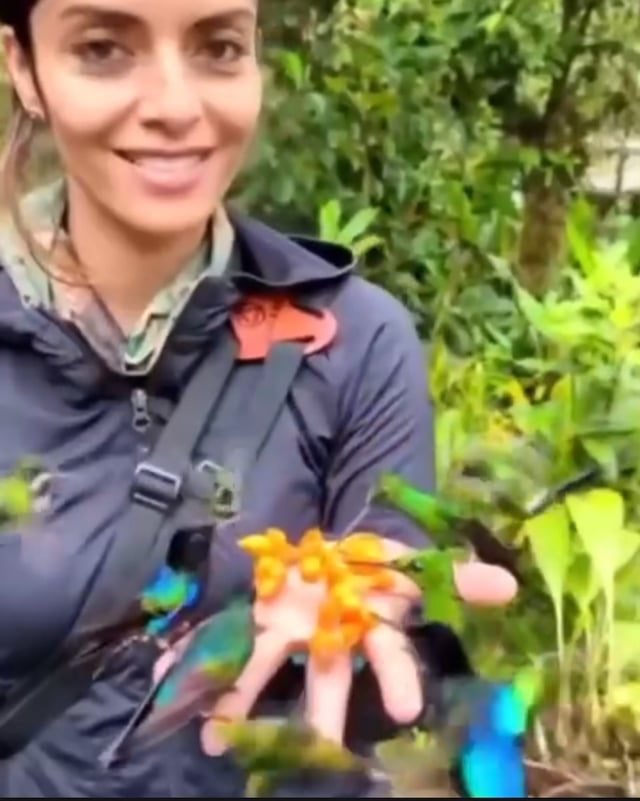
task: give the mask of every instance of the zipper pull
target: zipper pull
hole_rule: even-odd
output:
[[[146,391],[140,388],[136,388],[131,392],[132,415],[132,424],[135,431],[139,433],[145,433],[149,428],[152,422],[148,406],[148,397]]]

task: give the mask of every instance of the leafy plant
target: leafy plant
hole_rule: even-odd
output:
[[[515,506],[530,511],[526,522],[492,509],[487,522],[504,537],[525,550],[525,582],[514,610],[470,621],[468,634],[478,655],[495,671],[507,671],[507,664],[529,660],[544,665],[548,681],[546,726],[538,732],[546,752],[575,757],[603,775],[603,754],[613,754],[621,765],[636,739],[633,727],[640,718],[640,486],[638,475],[640,456],[639,314],[640,280],[635,270],[633,226],[626,226],[629,238],[612,241],[598,234],[601,226],[582,200],[572,207],[568,222],[569,257],[559,287],[537,299],[513,282],[509,285],[510,317],[516,336],[502,340],[489,332],[473,357],[455,352],[443,337],[431,350],[432,391],[437,409],[438,481],[450,493],[468,493],[479,465],[489,465],[493,481],[500,480]]]
[[[374,235],[370,230],[378,215],[378,210],[370,207],[361,209],[355,212],[348,220],[344,220],[342,206],[338,200],[334,199],[324,204],[320,209],[319,220],[319,235],[323,238],[349,247],[356,256],[361,256],[383,243],[381,237]]]

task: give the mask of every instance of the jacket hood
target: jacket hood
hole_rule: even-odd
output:
[[[230,217],[235,229],[241,249],[244,248],[241,271],[235,272],[235,279],[238,285],[256,288],[260,286],[273,289],[306,289],[339,279],[352,271],[355,266],[355,257],[349,249],[341,245],[306,236],[286,236],[255,220],[231,210]]]

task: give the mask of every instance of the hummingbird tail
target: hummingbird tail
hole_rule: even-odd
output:
[[[519,550],[505,544],[497,537],[483,524],[475,520],[467,520],[461,528],[461,534],[472,546],[480,560],[488,564],[499,566],[511,573],[517,581],[522,581],[522,577],[518,567],[518,560],[521,554]]]
[[[130,740],[130,750],[151,747],[185,727],[194,719],[206,713],[212,708],[218,698],[224,693],[232,690],[233,686],[218,687],[212,682],[211,677],[204,674],[190,676],[182,685],[178,696],[174,701],[154,709],[135,731]]]

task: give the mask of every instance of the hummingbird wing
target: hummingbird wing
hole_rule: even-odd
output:
[[[308,725],[298,720],[287,721],[263,719],[259,720],[240,720],[217,723],[223,738],[234,750],[234,757],[250,779],[249,785],[253,790],[252,797],[271,797],[270,793],[285,782],[306,771],[345,773],[368,770],[367,761],[355,755],[343,746],[326,739]]]
[[[179,685],[175,699],[161,705],[155,704],[151,712],[135,731],[131,738],[131,748],[146,747],[156,744],[183,728],[192,720],[210,710],[220,696],[232,690],[234,683],[241,671],[241,668],[229,671],[226,676],[217,676],[213,673],[201,668],[195,669],[182,679]]]
[[[132,742],[138,745],[154,743],[168,736],[184,726],[195,717],[211,708],[219,697],[232,689],[235,682],[249,660],[253,651],[256,633],[251,610],[251,603],[235,603],[200,623],[190,636],[189,642],[182,654],[166,674],[158,689],[152,710],[133,735]]]
[[[395,738],[379,745],[375,751],[375,757],[391,785],[394,797],[432,797],[436,798],[457,797],[453,790],[450,775],[451,758],[436,740],[421,733],[418,738],[407,734]]]
[[[477,520],[467,520],[461,526],[459,532],[462,537],[471,544],[478,558],[485,563],[502,567],[510,572],[520,582],[521,576],[518,567],[518,560],[522,551],[503,544],[484,524]]]

